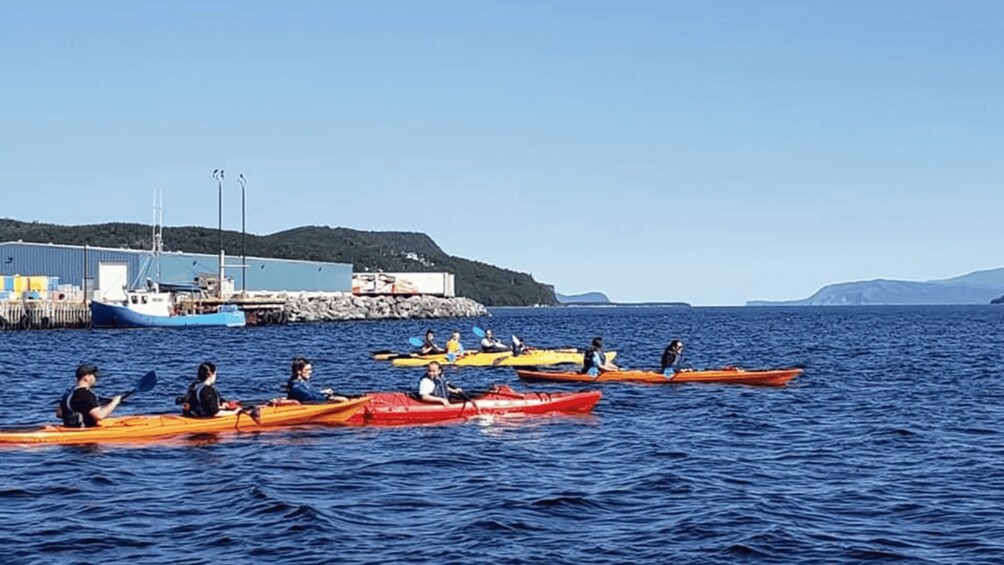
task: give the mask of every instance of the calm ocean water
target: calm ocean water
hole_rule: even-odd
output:
[[[304,354],[315,361],[315,382],[351,393],[412,388],[422,371],[394,368],[368,360],[370,349],[407,348],[406,338],[431,327],[442,336],[456,326],[473,347],[472,324],[523,334],[532,344],[584,346],[593,335],[602,335],[627,367],[653,366],[669,338],[685,339],[688,360],[694,367],[737,365],[752,368],[804,365],[807,372],[782,390],[695,384],[658,387],[607,384],[593,416],[481,421],[431,427],[312,429],[188,439],[147,446],[50,447],[0,450],[0,554],[3,563],[404,562],[582,563],[751,561],[805,563],[906,559],[912,562],[1004,562],[1004,307],[758,309],[742,308],[500,309],[491,320],[355,323],[236,329],[32,332],[0,334],[0,428],[46,422],[79,361],[97,362],[105,374],[99,390],[108,395],[128,389],[145,370],[158,370],[158,389],[134,398],[117,413],[170,412],[202,359],[219,365],[220,389],[227,398],[262,399],[278,395],[291,357]],[[525,389],[510,368],[449,370],[452,382],[473,391],[497,381]]]

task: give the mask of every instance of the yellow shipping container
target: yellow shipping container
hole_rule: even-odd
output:
[[[16,295],[19,295],[28,289],[29,277],[15,275],[14,280],[14,291]]]
[[[34,291],[48,291],[48,276],[32,276],[28,277],[29,281],[29,286],[27,290]]]

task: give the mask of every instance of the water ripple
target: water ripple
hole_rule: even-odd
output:
[[[608,385],[592,417],[505,418],[411,428],[300,429],[268,434],[207,435],[148,446],[98,446],[3,449],[0,470],[0,523],[6,562],[210,563],[243,560],[283,563],[423,561],[440,563],[807,562],[1004,562],[1004,436],[1001,429],[1004,413],[1004,309],[965,308],[672,309],[501,309],[490,320],[373,322],[176,332],[146,330],[10,333],[0,339],[5,386],[0,392],[0,421],[8,428],[47,420],[76,363],[87,360],[103,366],[102,392],[126,391],[149,368],[162,376],[157,391],[134,396],[121,412],[171,412],[200,360],[214,360],[220,368],[220,387],[227,398],[262,399],[278,395],[288,360],[298,354],[314,359],[317,382],[349,393],[414,387],[418,373],[368,361],[369,350],[407,346],[405,340],[430,326],[440,333],[477,324],[524,335],[540,344],[579,345],[600,334],[628,367],[653,366],[668,339],[683,338],[693,366],[804,366],[807,372],[782,390],[691,384],[660,387]],[[579,390],[581,386],[523,385],[508,369],[448,370],[453,382],[474,391],[500,381],[520,388]]]

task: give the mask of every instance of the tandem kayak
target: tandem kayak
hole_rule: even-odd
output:
[[[411,394],[400,392],[379,392],[366,394],[372,400],[346,422],[350,425],[398,425],[423,424],[476,417],[480,415],[536,415],[550,413],[583,414],[590,412],[601,397],[600,391],[565,392],[532,392],[520,393],[505,385],[496,385],[485,393],[474,397],[468,401],[460,401],[446,405],[422,401]]]
[[[371,400],[366,396],[337,403],[323,404],[269,404],[257,406],[255,415],[245,412],[209,418],[195,418],[172,414],[127,416],[108,418],[102,421],[100,426],[89,428],[70,428],[59,426],[47,426],[30,431],[0,431],[0,444],[78,444],[104,442],[134,442],[154,440],[172,436],[205,433],[242,431],[251,432],[304,424],[343,424]]]
[[[520,378],[528,381],[595,382],[632,382],[656,384],[672,384],[690,382],[729,384],[739,384],[757,386],[783,386],[795,377],[802,373],[803,369],[745,370],[738,368],[726,368],[717,370],[677,372],[669,378],[660,372],[623,370],[605,372],[596,377],[581,373],[526,370],[517,369],[517,373]]]
[[[390,361],[394,367],[416,367],[428,365],[431,361],[436,361],[444,365],[461,366],[543,366],[565,364],[582,365],[583,353],[577,350],[546,350],[542,349],[525,352],[519,355],[514,355],[510,352],[494,353],[475,352],[460,356],[451,362],[446,354],[395,358]],[[611,361],[617,356],[615,351],[606,352],[607,359]]]

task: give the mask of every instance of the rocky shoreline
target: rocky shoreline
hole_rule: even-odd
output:
[[[395,297],[391,296],[361,296],[344,293],[303,293],[294,295],[288,295],[282,309],[287,320],[292,323],[355,320],[412,319],[475,317],[489,316],[487,307],[469,298],[444,298],[429,296]]]

